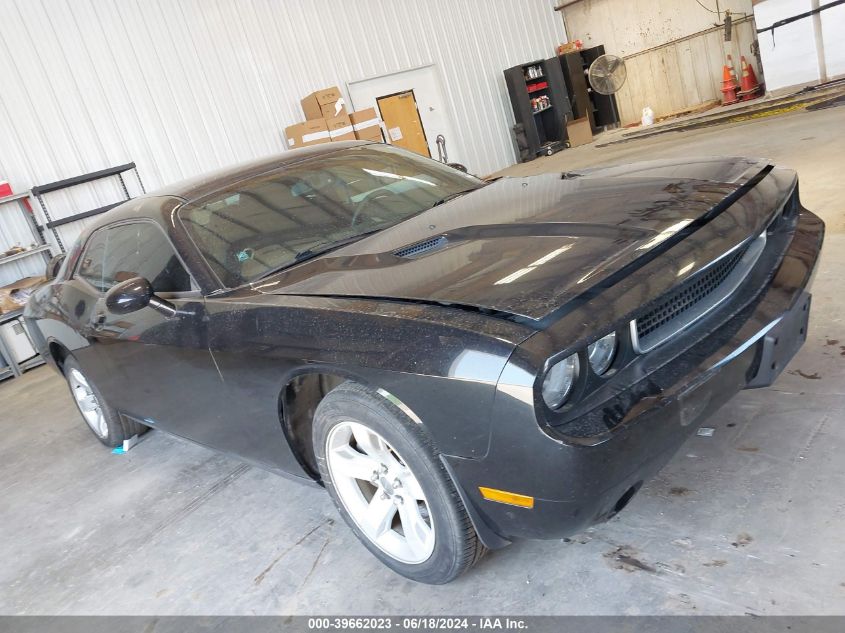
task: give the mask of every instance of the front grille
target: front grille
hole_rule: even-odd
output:
[[[413,258],[442,247],[447,243],[447,238],[443,235],[425,240],[402,248],[393,252],[396,257],[409,258]]]
[[[661,302],[648,312],[637,319],[636,324],[638,339],[644,339],[657,330],[680,316],[710,296],[728,277],[734,270],[748,249],[745,247],[730,255],[704,272],[689,280],[668,295],[663,298]]]

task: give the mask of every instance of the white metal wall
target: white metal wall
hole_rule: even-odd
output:
[[[0,174],[17,190],[135,160],[148,190],[201,172],[283,150],[282,128],[303,118],[298,100],[311,90],[433,63],[439,66],[457,139],[449,139],[472,171],[484,175],[516,161],[510,133],[513,118],[501,71],[515,64],[553,55],[555,46],[565,38],[554,0],[219,0],[0,0]],[[59,217],[120,200],[118,185],[106,182],[51,195],[49,201]],[[63,232],[67,242],[80,227],[76,223]]]

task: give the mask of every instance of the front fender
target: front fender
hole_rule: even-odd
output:
[[[491,409],[499,376],[516,344],[532,333],[528,328],[492,317],[470,314],[453,308],[378,301],[267,295],[246,296],[208,299],[209,348],[224,375],[259,397],[247,405],[252,415],[277,415],[278,392],[299,374],[314,372],[338,375],[383,390],[399,399],[422,421],[441,453],[476,458],[487,452]],[[272,396],[273,407],[265,406]]]

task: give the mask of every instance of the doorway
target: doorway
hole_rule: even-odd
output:
[[[380,100],[412,91],[416,110],[423,132],[422,137],[427,149],[422,155],[435,157],[439,154],[435,141],[438,135],[443,135],[447,141],[449,160],[467,164],[467,159],[463,150],[463,141],[452,121],[452,114],[447,102],[440,74],[436,65],[428,65],[348,82],[347,87],[353,110],[374,108],[378,111],[382,110]],[[386,140],[394,144],[400,143],[389,138],[389,129],[384,129]],[[405,136],[403,128],[401,136]]]
[[[377,98],[376,100],[380,116],[385,125],[390,143],[427,157],[431,156],[413,89],[401,92]]]

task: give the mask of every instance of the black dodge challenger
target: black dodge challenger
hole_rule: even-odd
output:
[[[718,158],[657,162],[485,182],[428,159],[380,144],[349,142],[305,148],[172,186],[112,209],[79,239],[50,282],[34,293],[24,313],[40,352],[63,374],[84,419],[101,442],[112,447],[152,426],[274,470],[322,484],[363,544],[392,569],[413,580],[444,584],[472,566],[484,552],[519,538],[557,539],[619,513],[704,419],[741,389],[770,385],[806,338],[810,301],[808,289],[823,240],[824,224],[799,203],[796,173],[756,159]]]

